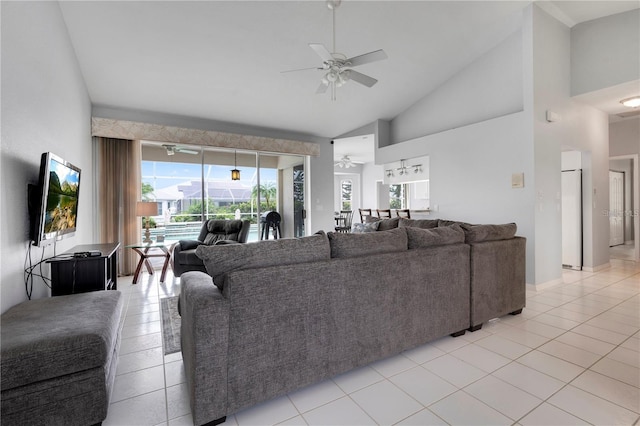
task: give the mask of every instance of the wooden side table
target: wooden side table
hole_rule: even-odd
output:
[[[172,249],[176,242],[170,241],[164,241],[162,242],[141,243],[124,246],[130,248],[139,254],[140,258],[135,271],[133,280],[133,284],[137,284],[140,275],[144,264],[150,276],[154,274],[154,270],[148,258],[157,257],[163,257],[164,259],[163,267],[161,273],[160,282],[165,282],[166,272],[169,266]]]

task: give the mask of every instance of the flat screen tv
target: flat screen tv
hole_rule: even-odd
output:
[[[39,180],[37,187],[31,187],[29,198],[31,222],[31,240],[35,246],[44,246],[75,234],[77,227],[77,219],[81,169],[50,152],[42,154],[41,158]]]

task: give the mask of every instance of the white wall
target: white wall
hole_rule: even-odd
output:
[[[522,32],[517,31],[484,55],[480,57],[456,75],[392,120],[390,138],[392,144],[456,128],[513,113],[523,109],[522,79]]]
[[[90,100],[57,2],[2,2],[1,29],[2,33],[1,108],[2,113],[1,144],[1,176],[2,198],[0,210],[0,246],[2,250],[0,274],[1,311],[27,299],[24,283],[23,266],[28,247],[27,184],[38,182],[40,153],[52,151],[82,169],[78,219],[78,231],[74,237],[58,242],[56,251],[60,253],[78,244],[92,243],[95,225],[92,199],[94,183],[90,126],[91,110]],[[49,291],[40,280],[35,280],[32,298],[48,297]],[[32,248],[33,257],[39,259],[42,252],[40,248]],[[45,250],[45,256],[53,255],[53,246]]]
[[[583,202],[588,208],[583,211],[584,229],[584,266],[587,270],[600,268],[608,264],[608,220],[601,213],[608,208],[608,117],[605,113],[570,99],[571,73],[571,33],[570,29],[534,5],[527,9],[532,19],[531,40],[533,67],[533,118],[536,186],[536,283],[550,282],[561,278],[561,174],[560,151],[564,145],[582,152],[583,182]],[[547,122],[545,113],[549,110],[559,114],[560,118],[557,122]]]
[[[640,26],[640,8],[630,11],[578,24],[571,29],[571,95],[578,95],[632,81],[638,80],[640,75],[640,39],[637,34]]]
[[[534,4],[524,10],[520,49],[516,53],[520,61],[522,104],[523,111],[416,138],[402,143],[395,138],[390,146],[378,148],[375,162],[381,164],[419,156],[430,155],[430,172],[431,206],[440,208],[430,216],[480,223],[517,222],[518,234],[527,238],[527,283],[539,285],[556,282],[561,279],[562,254],[561,227],[561,147],[571,145],[582,152],[585,186],[585,201],[591,208],[585,214],[585,267],[596,269],[608,263],[608,223],[597,213],[608,207],[608,142],[606,114],[570,99],[570,71],[571,41],[569,28],[549,16]],[[402,135],[401,127],[406,125],[411,133],[420,128],[419,117],[410,112],[392,121],[393,135]],[[493,81],[488,68],[480,66],[475,71],[476,85],[480,86]],[[524,173],[524,188],[511,189],[512,173]],[[552,110],[562,117],[557,123],[546,122],[546,110]],[[513,98],[497,89],[490,103]],[[455,93],[458,85],[465,87],[464,78],[458,82],[455,78],[449,81],[451,93]],[[493,59],[502,58],[508,68],[513,68],[512,58],[490,54]],[[456,110],[451,106],[441,113],[455,115]],[[488,58],[480,58],[474,65],[490,62]],[[415,104],[421,106],[430,105],[427,100]],[[492,67],[500,68],[500,62],[495,62]],[[507,41],[504,46],[513,46]]]
[[[383,180],[383,175],[384,171],[382,165],[377,165],[373,163],[367,163],[363,165],[362,178],[362,190],[361,197],[362,203],[362,208],[370,208],[374,210],[379,207],[377,204],[377,186],[376,182]]]
[[[617,122],[609,124],[609,136],[610,156],[614,157],[615,156],[640,154],[640,117]]]
[[[473,223],[502,223],[515,222],[519,228],[517,234],[527,238],[527,282],[534,283],[533,264],[533,214],[534,208],[533,163],[530,144],[524,134],[526,119],[524,112],[520,112],[444,132],[381,148],[377,158],[386,163],[406,158],[429,156],[430,201],[432,207],[438,205],[438,210],[431,213],[428,217],[465,221]],[[511,189],[511,178],[513,173],[525,173],[525,188]]]

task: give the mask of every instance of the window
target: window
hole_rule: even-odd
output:
[[[345,210],[349,211],[352,210],[352,193],[353,185],[352,180],[346,179],[341,181],[341,202],[340,204],[341,210]]]
[[[407,208],[407,200],[406,196],[407,192],[407,184],[396,184],[389,186],[390,206],[391,209],[403,209]]]

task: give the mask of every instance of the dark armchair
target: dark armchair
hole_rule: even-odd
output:
[[[217,220],[211,219],[204,222],[197,240],[180,240],[174,247],[172,255],[172,263],[174,276],[178,277],[183,273],[189,271],[198,271],[207,272],[202,260],[196,256],[195,250],[198,246],[203,244],[208,245],[234,243],[246,243],[248,236],[251,223],[247,220]]]

